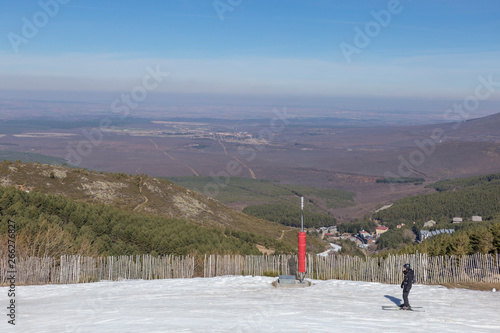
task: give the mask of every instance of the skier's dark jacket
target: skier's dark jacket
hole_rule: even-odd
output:
[[[412,284],[415,282],[414,279],[414,272],[411,268],[404,270],[404,277],[403,281],[401,285],[401,288],[403,288],[407,290],[409,290],[412,288]]]

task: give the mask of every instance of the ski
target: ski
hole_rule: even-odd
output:
[[[425,312],[423,309],[423,307],[413,307],[413,305],[410,309],[406,310],[401,309],[399,306],[382,306],[382,310],[386,310],[401,311],[408,311],[421,312]]]
[[[400,306],[395,305],[397,306],[381,306],[384,308],[398,308],[399,310]],[[411,308],[424,308],[421,306],[411,306]]]

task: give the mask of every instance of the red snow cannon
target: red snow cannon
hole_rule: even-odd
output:
[[[299,273],[305,273],[306,271],[306,262],[305,264],[306,258],[306,233],[302,231],[300,231],[298,237],[298,261]]]

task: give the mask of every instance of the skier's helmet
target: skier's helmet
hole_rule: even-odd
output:
[[[406,269],[410,269],[411,268],[410,264],[406,263],[408,264],[404,264],[403,268]]]

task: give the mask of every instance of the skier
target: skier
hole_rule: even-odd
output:
[[[411,289],[414,282],[414,272],[411,268],[410,264],[405,264],[403,267],[404,278],[402,284],[401,283],[401,288],[403,288],[403,297],[404,303],[399,306],[403,310],[409,310],[410,308],[408,297],[409,294]]]

